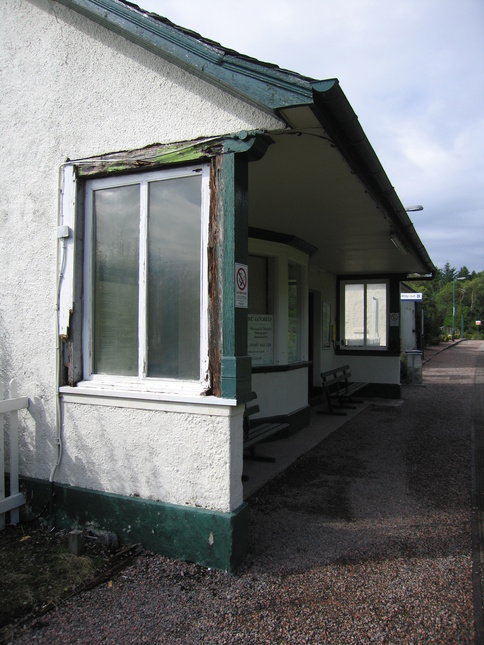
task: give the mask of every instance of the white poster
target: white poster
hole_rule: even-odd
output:
[[[265,365],[273,363],[273,315],[262,315],[254,314],[248,316],[248,352],[252,359],[253,365]]]

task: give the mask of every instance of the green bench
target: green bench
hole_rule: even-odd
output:
[[[363,401],[356,400],[352,397],[355,393],[364,388],[368,384],[361,382],[353,382],[349,380],[351,377],[350,365],[345,365],[321,373],[323,396],[326,400],[327,404],[327,409],[318,411],[319,413],[339,415],[346,415],[347,412],[335,411],[335,408],[344,409],[355,409],[355,406],[349,404],[358,403],[363,403]],[[334,404],[335,399],[338,403]]]
[[[246,404],[244,415],[243,430],[243,449],[249,453],[244,456],[250,459],[261,461],[272,462],[276,460],[271,457],[259,456],[255,454],[255,447],[257,444],[267,440],[289,427],[288,423],[273,422],[261,420],[251,420],[252,416],[260,411],[259,405],[255,402],[256,394],[253,392],[253,400]]]

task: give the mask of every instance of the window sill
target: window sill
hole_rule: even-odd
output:
[[[68,403],[164,411],[170,412],[193,413],[223,416],[233,415],[233,410],[238,404],[236,399],[226,399],[187,392],[180,393],[142,391],[134,391],[112,386],[110,387],[89,383],[81,383],[75,387],[64,386],[58,389],[64,403]]]

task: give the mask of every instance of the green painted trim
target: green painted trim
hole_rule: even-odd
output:
[[[289,423],[289,427],[281,433],[281,437],[283,438],[291,436],[302,430],[310,425],[311,417],[311,408],[309,405],[293,412],[286,416],[286,423]]]
[[[227,154],[222,157],[218,172],[219,176],[218,208],[217,219],[220,233],[218,243],[218,256],[222,289],[220,296],[222,297],[222,323],[223,327],[222,346],[222,356],[235,356],[235,289],[236,235],[235,231],[236,221],[236,154]],[[244,262],[244,258],[239,258],[238,262]]]
[[[310,425],[311,417],[311,406],[308,405],[287,415],[277,415],[269,417],[263,417],[257,418],[257,423],[284,423],[289,424],[289,427],[279,432],[275,437],[282,438],[286,438],[292,436]],[[273,437],[268,440],[273,441]]]
[[[56,0],[62,4],[149,51],[226,91],[272,114],[274,109],[284,106],[307,104],[312,102],[312,80],[297,74],[237,53],[180,27],[176,26],[165,18],[110,0]]]
[[[247,153],[247,157],[248,161],[259,161],[265,154],[269,146],[273,144],[274,140],[265,133],[258,131],[241,131],[235,135],[224,137],[223,148],[224,154],[231,153],[238,154],[243,153]]]
[[[223,356],[221,364],[222,397],[236,399],[240,404],[249,401],[253,397],[252,388],[252,360],[250,356]]]
[[[312,363],[308,361],[302,361],[300,362],[287,364],[269,365],[254,365],[252,368],[252,373],[276,373],[293,371],[302,369],[310,367]]]
[[[145,548],[174,559],[196,562],[208,567],[234,572],[248,554],[249,509],[245,503],[231,513],[225,513],[187,506],[182,506],[79,488],[55,483],[53,487],[53,504],[55,525],[62,528],[87,528],[101,532],[105,531],[114,532],[123,543],[139,543]],[[40,513],[48,504],[51,486],[48,481],[22,478],[22,489],[26,492],[27,508],[22,511],[24,515],[29,511],[33,514]]]
[[[334,353],[339,356],[358,356],[386,358],[393,357],[400,357],[401,352],[398,350],[387,350],[389,349],[375,350],[351,349],[335,347]]]
[[[356,394],[356,398],[368,398],[401,399],[402,389],[400,384],[391,384],[369,383]],[[321,387],[313,387],[311,406],[318,406],[322,404],[323,391]]]
[[[217,250],[218,272],[221,289],[218,295],[222,308],[222,344],[220,381],[221,397],[226,398],[235,398],[240,402],[247,401],[251,394],[251,359],[248,355],[247,341],[248,309],[243,307],[236,307],[235,296],[236,287],[235,280],[235,263],[248,264],[248,158],[246,154],[225,154],[220,159],[218,174],[217,222],[219,231]]]
[[[365,387],[358,392],[358,397],[376,398],[397,399],[401,399],[402,389],[400,384],[382,383],[368,383]]]

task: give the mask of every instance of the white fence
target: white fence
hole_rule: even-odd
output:
[[[6,400],[0,400],[0,530],[5,529],[5,514],[10,512],[10,521],[14,524],[19,522],[19,509],[25,502],[25,498],[23,494],[19,492],[19,471],[18,464],[19,460],[18,441],[18,410],[28,408],[29,402],[27,397],[18,397],[16,384],[13,379],[9,384],[9,394]],[[5,496],[5,459],[4,414],[10,414],[9,425],[9,459],[10,493],[8,497]]]

